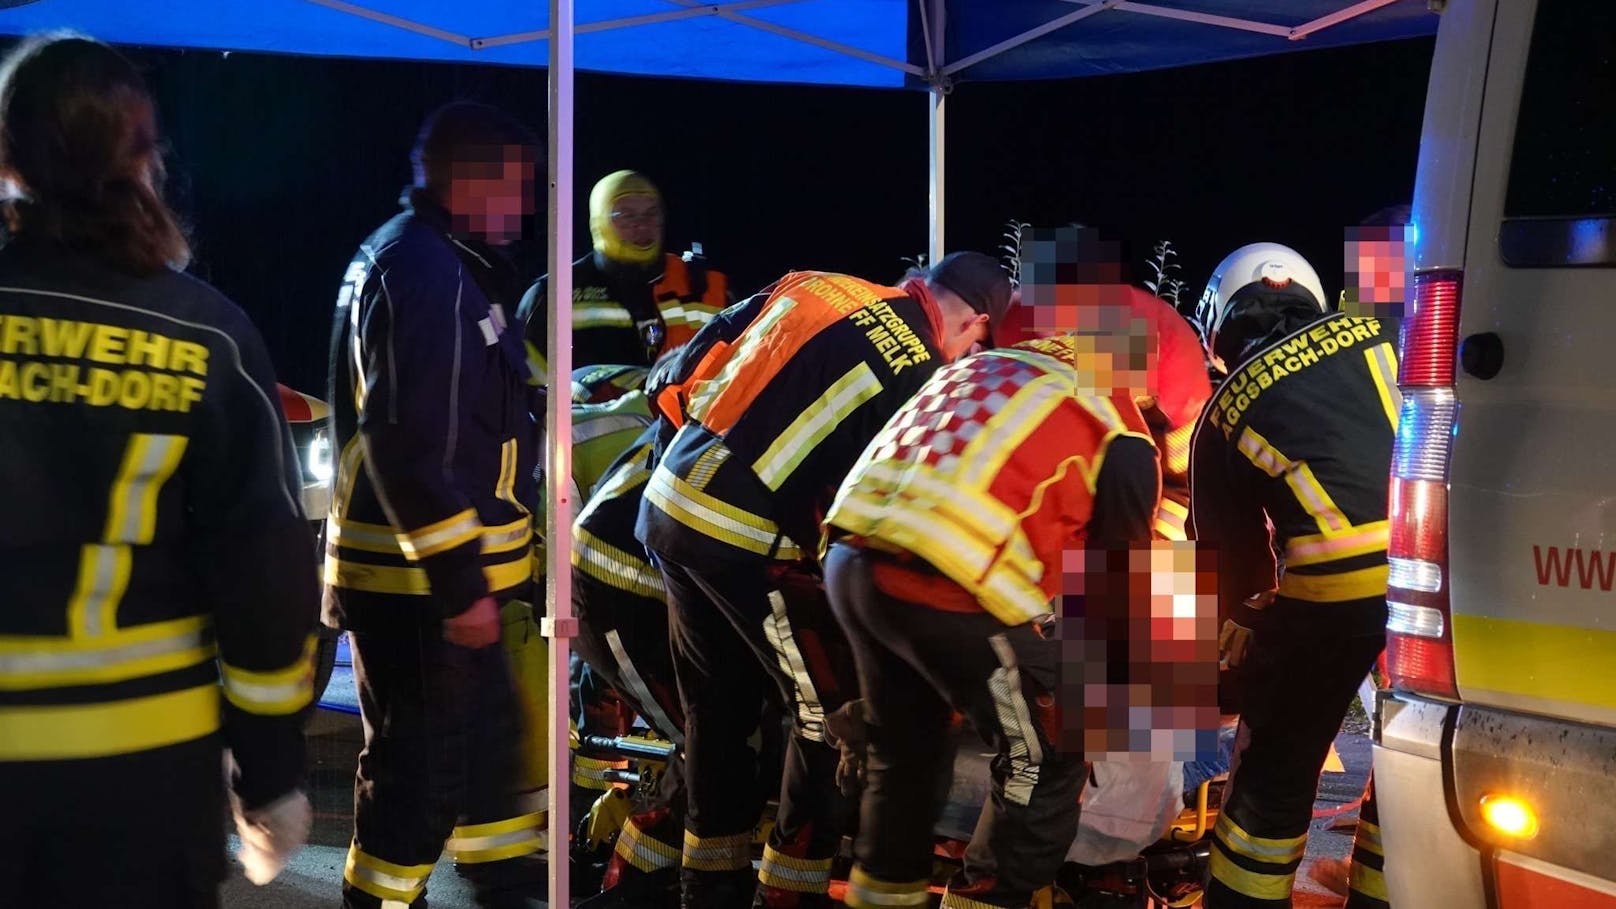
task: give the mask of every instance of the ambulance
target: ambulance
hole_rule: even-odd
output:
[[[1433,0],[1441,16],[1430,77],[1414,199],[1412,305],[1402,339],[1402,414],[1391,483],[1388,665],[1391,685],[1376,698],[1374,761],[1389,902],[1399,909],[1616,907],[1616,503],[1616,1],[1593,0]]]

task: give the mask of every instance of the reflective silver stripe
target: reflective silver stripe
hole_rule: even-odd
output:
[[[291,701],[311,692],[312,688],[312,677],[300,681],[274,685],[245,682],[235,679],[228,670],[223,675],[224,687],[233,700],[245,701],[254,705],[272,706]]]
[[[113,503],[114,513],[122,517],[117,527],[109,526],[105,543],[150,543],[155,522],[155,500],[158,489],[178,466],[178,460],[188,440],[183,436],[138,434],[130,438],[131,455],[135,454],[135,446],[145,443],[137,462],[126,461],[114,489],[114,495],[123,501]]]
[[[796,691],[796,704],[798,732],[802,737],[815,742],[823,742],[825,713],[787,617],[784,598],[779,591],[770,591],[768,597],[771,607],[771,614],[764,622],[764,632],[775,652],[780,666],[792,680]]]
[[[617,629],[606,632],[606,640],[617,664],[625,686],[658,727],[658,731],[668,736],[678,745],[683,745],[683,730],[675,726],[660,705],[630,659]]]
[[[89,587],[82,592],[83,601],[82,618],[85,633],[90,636],[96,636],[113,631],[111,627],[104,627],[104,619],[112,619],[114,600],[121,599],[128,582],[128,563],[132,556],[127,546],[94,545],[86,547],[82,557],[91,562],[88,574],[90,581]]]
[[[608,414],[575,424],[573,440],[574,447],[615,432],[633,430],[637,433],[644,430],[650,421],[637,416],[622,414]]]
[[[863,404],[880,394],[883,386],[867,362],[860,361],[837,380],[799,414],[752,465],[757,477],[772,490],[778,490],[800,465],[843,421]]]
[[[678,478],[660,466],[649,481],[647,492],[660,507],[665,501],[672,506],[689,512],[698,519],[730,533],[756,541],[766,547],[774,545],[778,534],[743,523],[709,508],[700,502],[684,494],[677,486]]]
[[[526,828],[497,835],[474,837],[450,838],[445,847],[456,856],[483,852],[505,846],[532,843],[536,849],[539,843],[537,828]]]
[[[381,546],[402,551],[397,534],[392,532],[385,533],[353,527],[339,520],[327,521],[327,532],[328,542],[332,545],[343,545],[346,541],[356,545],[366,545]]]
[[[1010,773],[1004,785],[1005,798],[1019,805],[1028,805],[1033,791],[1038,783],[1042,752],[1022,690],[1016,657],[1007,639],[1002,635],[995,635],[989,640],[1002,666],[991,675],[989,683],[997,715],[1009,746]]]
[[[448,526],[420,535],[404,532],[398,533],[398,541],[405,554],[413,560],[419,557],[418,553],[431,550],[445,542],[474,533],[481,528],[481,523],[475,511],[468,509],[464,516]]]
[[[0,653],[0,676],[30,673],[50,673],[111,666],[122,663],[170,655],[211,643],[211,630],[204,628],[185,632],[171,636],[104,649],[51,652]]]
[[[876,891],[851,883],[847,887],[847,897],[863,902],[883,906],[927,906],[930,901],[930,893],[926,890],[907,893],[892,893]]]
[[[530,527],[525,521],[519,523],[507,530],[485,529],[482,540],[485,547],[498,546],[516,542],[532,532]]]
[[[572,563],[596,579],[646,598],[661,599],[666,595],[662,577],[646,563],[616,549],[581,527],[575,527],[574,544]]]
[[[633,320],[626,309],[617,305],[586,305],[573,308],[573,328],[620,327],[633,327]]]
[[[782,296],[767,304],[767,311],[760,315],[735,342],[730,359],[713,379],[699,384],[699,389],[687,408],[691,417],[697,420],[704,418],[713,398],[733,384],[736,375],[760,348],[759,339],[766,337],[773,329],[797,304],[793,298]]]
[[[378,870],[351,858],[348,863],[347,872],[351,876],[390,890],[415,893],[424,885],[430,874],[430,870],[418,876],[400,876]]]

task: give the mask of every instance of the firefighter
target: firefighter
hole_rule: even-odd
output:
[[[893,289],[839,274],[798,272],[723,314],[676,358],[673,385],[650,389],[662,414],[679,426],[647,482],[636,533],[660,567],[670,607],[674,663],[684,717],[688,807],[682,857],[683,905],[708,909],[750,905],[754,895],[765,906],[826,905],[831,863],[841,836],[846,806],[834,787],[837,753],[824,743],[824,718],[856,694],[851,656],[824,599],[814,560],[819,520],[846,471],[886,420],[938,368],[986,341],[1011,304],[1009,276],[992,257],[969,252],[952,254]],[[750,862],[752,826],[760,808],[750,791],[732,786],[756,763],[748,744],[760,692],[771,676],[796,717],[786,756],[779,812],[755,883]]]
[[[536,429],[521,330],[508,322],[518,286],[499,246],[515,239],[532,208],[539,144],[523,127],[493,108],[463,102],[437,110],[424,124],[414,149],[415,183],[402,200],[405,209],[365,241],[346,274],[337,305],[332,352],[333,435],[340,454],[327,533],[326,622],[350,632],[366,738],[356,780],[355,834],[344,873],[344,905],[353,909],[422,901],[427,879],[445,846],[485,907],[521,906],[542,888],[542,871],[532,856],[540,850],[543,806],[518,804],[520,723],[511,672],[499,643],[502,603],[531,600]]]
[[[1077,832],[1078,799],[1087,775],[1082,755],[1062,746],[1058,708],[1060,643],[1037,628],[1050,615],[1073,547],[1102,552],[1150,542],[1162,476],[1145,406],[1165,425],[1200,406],[1205,369],[1198,347],[1160,341],[1152,297],[1124,285],[1100,286],[1099,302],[1129,322],[1143,313],[1145,326],[1091,324],[1081,331],[1052,332],[945,367],[877,436],[843,485],[827,517],[826,584],[831,601],[852,642],[860,676],[865,757],[843,751],[860,768],[864,789],[847,906],[924,905],[931,871],[931,835],[941,807],[934,793],[952,777],[951,754],[937,747],[957,709],[997,751],[990,798],[960,872],[945,891],[943,907],[1025,907],[1052,882]],[[1156,363],[1145,352],[1157,344]]]
[[[1216,551],[1222,627],[1219,646],[1238,683],[1242,713],[1231,780],[1214,832],[1208,907],[1289,907],[1295,871],[1303,855],[1320,771],[1352,698],[1384,645],[1388,477],[1399,406],[1395,321],[1328,313],[1316,274],[1304,259],[1288,247],[1265,242],[1240,248],[1218,265],[1196,309],[1210,356],[1228,374],[1203,414],[1192,443],[1192,525],[1197,542]],[[1385,906],[1379,875],[1354,874],[1350,906]],[[1359,826],[1363,846],[1374,832],[1371,824]]]
[[[40,37],[14,47],[0,68],[0,174],[12,194],[1,206],[8,235],[0,256],[0,459],[9,480],[0,508],[0,792],[0,901],[19,906],[212,909],[224,874],[222,748],[234,756],[229,787],[248,877],[260,885],[272,879],[307,836],[312,813],[302,789],[305,747],[301,726],[311,699],[318,592],[294,452],[263,341],[245,314],[211,287],[180,273],[191,252],[165,200],[153,101],[135,67],[106,45],[81,37]]]
[[[589,199],[593,251],[573,264],[573,367],[601,364],[651,366],[659,356],[688,342],[701,327],[731,302],[726,275],[708,267],[698,251],[679,256],[662,250],[664,217],[661,193],[644,175],[625,169],[606,176],[595,185]],[[547,280],[543,277],[525,294],[519,311],[533,355],[540,364],[545,362],[548,335]]]

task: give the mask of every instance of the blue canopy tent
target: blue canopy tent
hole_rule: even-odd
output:
[[[316,55],[550,67],[551,369],[557,376],[570,374],[571,352],[557,326],[571,323],[573,73],[575,69],[648,76],[906,89],[925,93],[930,107],[932,256],[941,255],[945,216],[945,117],[948,92],[957,80],[1028,80],[1111,74],[1434,34],[1441,0],[842,0],[314,0],[153,0],[0,0],[0,35],[70,27],[119,44]],[[569,643],[573,630],[570,588],[570,412],[553,400],[546,421],[550,485],[549,616],[552,692],[566,685]],[[566,711],[556,711],[551,728],[551,841],[567,842]],[[550,904],[567,905],[567,863],[554,862]]]

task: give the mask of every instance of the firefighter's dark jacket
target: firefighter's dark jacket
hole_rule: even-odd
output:
[[[646,487],[636,534],[650,551],[688,565],[715,559],[813,560],[817,552],[820,522],[849,469],[885,423],[943,363],[938,347],[941,315],[923,284],[913,282],[904,289],[879,286],[843,275],[801,272],[788,275],[772,288],[722,312],[678,354],[653,373],[647,386],[660,413],[681,427],[662,451]]]
[[[482,596],[524,596],[532,579],[532,535],[529,516],[535,503],[534,462],[538,434],[531,414],[534,404],[520,328],[510,311],[517,287],[511,267],[497,251],[450,232],[446,212],[422,192],[406,196],[406,209],[366,240],[350,266],[338,299],[332,346],[332,421],[337,459],[325,563],[328,622],[351,629],[411,621],[433,621],[461,613]]]
[[[1331,314],[1286,332],[1243,361],[1218,388],[1202,416],[1192,443],[1191,516],[1196,540],[1217,550],[1221,605],[1226,611],[1245,597],[1276,588],[1282,597],[1325,604],[1384,598],[1387,578],[1387,502],[1390,462],[1401,401],[1397,386],[1396,321]]]
[[[0,466],[7,480],[0,510],[0,791],[11,762],[62,762],[115,757],[205,739],[221,729],[243,772],[237,790],[253,808],[296,787],[303,772],[302,714],[312,698],[311,658],[318,597],[312,534],[299,503],[300,474],[263,343],[245,314],[211,287],[174,271],[140,279],[112,270],[93,257],[41,242],[15,241],[0,251]],[[96,762],[97,773],[117,772],[115,763]]]
[[[671,253],[664,254],[660,269],[602,263],[601,255],[594,252],[575,261],[573,269],[572,339],[574,368],[601,364],[652,365],[660,354],[685,344],[720,311],[731,303],[726,275],[709,267],[699,256],[688,261]],[[544,371],[548,355],[548,275],[533,285],[522,298],[518,314],[537,365]]]

